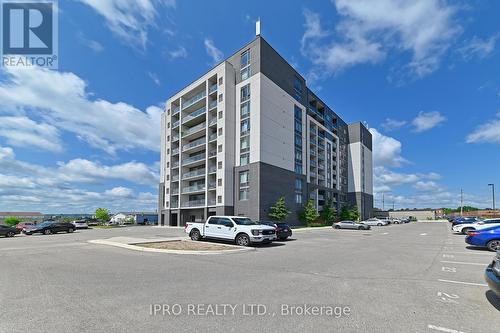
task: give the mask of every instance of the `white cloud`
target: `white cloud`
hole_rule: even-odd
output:
[[[390,131],[399,129],[407,124],[407,121],[403,120],[397,120],[389,118],[385,118],[387,119],[382,124],[381,126],[387,131]]]
[[[432,181],[418,181],[412,186],[416,189],[420,191],[435,191],[439,189],[440,188],[438,184],[436,182]]]
[[[473,132],[468,135],[466,139],[467,143],[487,143],[500,144],[500,119],[493,119],[488,122],[477,127]],[[500,111],[497,115],[497,117],[500,117]]]
[[[446,121],[446,117],[445,117],[440,113],[436,111],[430,112],[420,112],[416,118],[412,122],[415,132],[423,132],[431,129],[437,126],[442,122]]]
[[[43,120],[45,124],[73,133],[82,140],[97,148],[114,155],[117,150],[128,150],[138,148],[153,151],[159,151],[160,133],[160,116],[163,110],[156,106],[150,106],[144,112],[128,104],[121,102],[114,103],[103,99],[92,99],[85,82],[73,73],[62,73],[33,67],[29,69],[3,69],[4,78],[0,83],[0,113],[23,116],[30,112]]]
[[[148,72],[148,75],[153,82],[158,86],[162,85],[161,84],[161,82],[157,74],[152,72]]]
[[[104,46],[98,42],[94,40],[89,39],[81,32],[77,34],[78,39],[82,45],[86,46],[87,47],[96,53],[99,53],[103,51],[104,50]]]
[[[306,29],[302,40],[304,53],[310,57],[313,63],[325,69],[332,74],[352,66],[364,63],[377,63],[383,60],[389,52],[409,52],[412,57],[407,67],[412,72],[418,77],[425,76],[438,68],[441,58],[448,48],[451,41],[461,29],[453,22],[456,9],[439,0],[423,0],[419,1],[403,0],[380,0],[375,2],[368,0],[333,0],[340,18],[333,32],[327,33],[321,28],[318,15],[310,12],[305,12],[306,22]],[[330,40],[325,40],[325,36],[330,35],[335,36]]]
[[[0,136],[5,138],[7,143],[13,146],[24,147],[31,147],[54,152],[60,152],[62,149],[62,145],[59,138],[59,132],[57,128],[51,125],[44,123],[38,123],[24,116],[17,117],[11,116],[0,116]]]
[[[115,187],[110,190],[106,190],[104,193],[105,195],[113,197],[126,198],[130,198],[133,196],[133,192],[131,189],[124,187]]]
[[[205,39],[204,42],[205,48],[207,53],[212,59],[213,63],[217,63],[221,61],[223,57],[223,53],[215,46],[214,42],[210,39]]]
[[[173,60],[175,59],[182,58],[186,58],[188,55],[187,50],[182,46],[180,46],[176,49],[167,52],[169,58]]]
[[[373,145],[373,156],[374,166],[389,166],[398,167],[407,162],[407,160],[401,156],[402,148],[401,142],[391,137],[381,134],[378,130],[374,128],[369,129],[372,135]]]
[[[124,40],[141,46],[143,48],[145,48],[148,40],[148,29],[155,25],[155,21],[158,16],[157,8],[161,6],[168,7],[175,7],[175,0],[104,0],[78,0],[92,8],[99,14],[105,18],[107,24],[111,31]]]
[[[496,43],[500,37],[500,33],[498,33],[486,39],[482,39],[475,36],[469,41],[465,42],[465,45],[458,49],[458,51],[462,56],[465,60],[469,60],[475,57],[482,59],[487,57],[491,55],[495,49]]]

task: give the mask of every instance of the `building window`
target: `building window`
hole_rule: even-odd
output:
[[[302,159],[302,109],[296,105],[294,107],[295,133],[294,137],[295,153],[295,172],[298,174],[302,174],[303,170],[302,165],[303,160]]]
[[[218,131],[218,135],[221,136],[223,135],[223,128],[219,128]]]
[[[241,201],[248,200],[248,197],[249,189],[240,189],[239,192],[239,200]]]
[[[250,50],[246,50],[241,54],[240,63],[240,67],[243,68],[249,65],[250,63]]]
[[[239,200],[248,200],[249,188],[249,171],[243,171],[239,173]]]
[[[167,123],[167,128],[170,128],[170,122]]]
[[[167,115],[170,115],[170,109],[167,109]]]
[[[240,153],[245,153],[249,151],[250,143],[250,137],[248,136],[246,136],[240,139]]]
[[[241,70],[241,81],[243,81],[247,79],[251,76],[251,67],[249,66]]]
[[[223,146],[222,145],[218,145],[218,151],[220,154],[223,150]]]
[[[222,203],[222,196],[218,196],[217,199],[218,203]]]
[[[222,180],[220,177],[218,180],[218,186],[222,186]]]
[[[249,171],[243,171],[239,173],[239,176],[240,188],[249,186]]]
[[[166,175],[166,180],[169,181],[169,175]]]
[[[296,100],[301,101],[302,97],[302,82],[300,78],[296,77],[295,76],[294,85],[294,96]]]
[[[166,164],[167,169],[168,167],[169,169],[170,164],[168,161]]]
[[[240,115],[241,119],[242,119],[246,118],[250,116],[250,102],[248,101],[243,103],[242,102],[240,109]]]
[[[170,149],[168,147],[167,149],[167,153],[166,151],[167,155],[170,153]]]
[[[219,111],[218,114],[218,118],[221,119],[223,118],[223,111]]]
[[[295,190],[298,191],[302,191],[302,180],[299,178],[297,178],[295,182]]]
[[[241,100],[239,101],[243,102],[247,101],[250,97],[250,84],[246,84],[248,85],[243,86],[240,91],[241,93],[241,97],[240,95]]]
[[[223,94],[219,94],[218,99],[219,102],[222,102],[223,100]]]
[[[302,194],[296,194],[295,196],[295,200],[296,204],[302,204]]]
[[[243,154],[241,154],[240,157],[240,164],[241,166],[246,165],[249,163],[249,154],[247,153]]]
[[[223,84],[223,77],[220,77],[218,81],[218,84],[221,85]]]
[[[246,120],[241,121],[241,125],[240,134],[243,135],[247,134],[249,132],[250,128],[250,123],[249,119],[244,119]]]
[[[169,188],[166,188],[166,194],[169,194]]]
[[[218,169],[222,169],[222,161],[219,161],[218,164]]]
[[[171,141],[170,140],[170,136],[167,136],[167,142]]]

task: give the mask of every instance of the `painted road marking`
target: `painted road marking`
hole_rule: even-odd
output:
[[[426,234],[428,233],[422,233],[419,235],[424,236],[428,235]]]
[[[386,235],[390,233],[387,232],[383,232],[385,233],[382,233],[382,235]]]
[[[457,284],[461,284],[475,286],[480,286],[487,287],[487,284],[476,283],[468,282],[457,281],[449,280],[439,279],[436,281],[442,282],[453,283]]]
[[[443,332],[452,333],[465,333],[465,332],[453,329],[442,327],[437,326],[433,325],[428,325],[428,328],[431,329]]]
[[[454,294],[450,294],[443,292],[437,292],[437,296],[438,296],[440,300],[446,303],[451,303],[458,304],[460,303],[456,300],[460,298],[458,295]]]
[[[451,272],[456,273],[456,268],[454,267],[447,267],[443,266],[442,269],[443,272]]]
[[[454,255],[448,254],[443,254],[443,256],[442,254],[443,258],[454,258]]]
[[[481,255],[487,255],[493,257],[494,255],[494,253],[480,252],[455,252],[453,250],[449,251],[445,251],[448,252],[456,254],[464,254]]]
[[[486,264],[480,263],[463,262],[449,261],[441,261],[441,263],[447,263],[456,264],[473,265],[482,266],[486,266],[490,263],[484,263]]]

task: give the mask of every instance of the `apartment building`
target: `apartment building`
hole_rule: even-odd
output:
[[[308,199],[313,199],[319,212],[330,201],[338,211],[345,205],[357,205],[363,217],[371,217],[373,204],[372,185],[371,134],[361,123],[348,125],[324,102],[307,87],[305,79],[261,37],[257,36],[254,40],[167,100],[161,124],[161,176],[159,190],[159,225],[181,226],[190,221],[201,221],[212,215],[239,215],[266,221],[269,209],[282,195],[291,211],[288,221],[291,225],[301,224],[297,213]]]

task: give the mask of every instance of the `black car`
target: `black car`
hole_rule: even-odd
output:
[[[275,227],[276,231],[276,235],[278,240],[286,240],[287,238],[292,236],[292,231],[289,225],[285,223],[278,223],[263,221],[265,222],[261,222],[261,224],[267,225]]]
[[[46,235],[53,234],[60,232],[64,232],[71,233],[75,230],[75,226],[72,223],[62,222],[47,221],[36,225],[31,228],[27,228],[22,231],[27,235],[31,235],[35,233],[41,233]]]
[[[493,261],[487,268],[485,274],[485,279],[488,284],[488,285],[495,295],[500,298],[500,251],[497,251],[497,254]]]
[[[14,227],[12,227],[4,225],[0,225],[0,236],[11,237],[15,236],[15,235],[20,233],[20,230]]]

